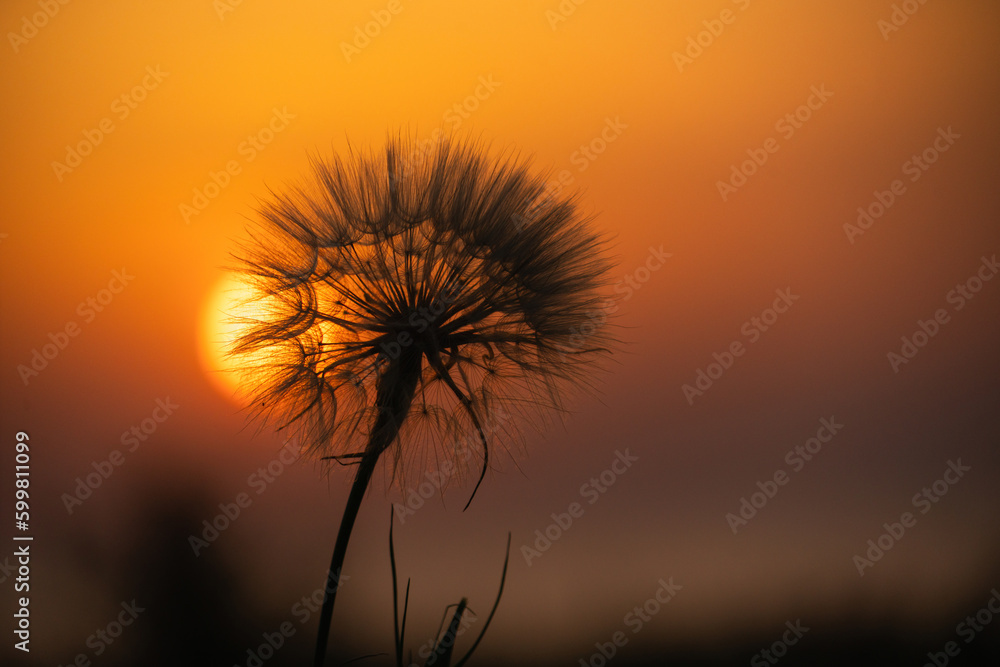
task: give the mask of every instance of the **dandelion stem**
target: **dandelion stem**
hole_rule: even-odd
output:
[[[357,515],[380,456],[394,441],[410,408],[421,373],[422,354],[417,350],[413,350],[390,363],[388,368],[378,381],[376,404],[378,408],[378,416],[367,445],[358,465],[339,528],[324,591],[314,663],[315,667],[323,667],[329,639],[333,610],[347,548]]]
[[[329,571],[327,577],[324,597],[321,610],[315,658],[314,663],[316,667],[323,667],[329,636],[333,610],[341,572],[350,536],[362,501],[375,468],[378,456],[369,455],[362,458],[357,471],[344,512],[337,537]]]

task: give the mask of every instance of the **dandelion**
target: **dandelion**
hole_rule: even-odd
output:
[[[315,665],[323,663],[339,576],[357,511],[379,461],[385,461],[389,478],[405,487],[407,469],[445,460],[477,477],[469,503],[490,467],[490,447],[517,443],[519,423],[533,423],[550,408],[563,409],[563,387],[591,383],[595,363],[610,350],[601,288],[607,283],[606,237],[593,229],[572,198],[553,195],[542,177],[532,174],[526,161],[508,152],[495,157],[477,142],[446,139],[422,148],[409,139],[391,138],[383,152],[313,160],[310,180],[272,196],[259,209],[262,219],[240,251],[241,275],[258,296],[256,317],[245,321],[232,353],[244,362],[244,382],[256,414],[296,433],[314,457],[357,466],[335,545],[320,622]],[[470,440],[476,455],[463,457],[453,443]]]

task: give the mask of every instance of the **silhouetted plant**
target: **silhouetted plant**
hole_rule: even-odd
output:
[[[257,413],[299,433],[309,452],[320,458],[358,464],[337,537],[321,613],[315,665],[323,662],[341,567],[358,510],[377,464],[387,453],[391,478],[405,486],[404,463],[414,459],[450,460],[462,472],[464,456],[443,444],[475,433],[478,476],[470,502],[489,467],[491,443],[483,424],[499,413],[530,423],[548,408],[561,409],[560,384],[589,384],[592,366],[609,348],[600,288],[606,283],[606,240],[579,214],[572,199],[554,195],[524,161],[509,154],[492,157],[482,144],[445,140],[427,147],[396,137],[381,153],[313,160],[312,180],[273,196],[260,207],[261,222],[239,254],[243,276],[260,297],[258,318],[248,321],[232,352],[248,364],[244,381]],[[517,442],[518,432],[509,418],[500,427],[504,447]]]
[[[464,614],[467,610],[467,598],[463,598],[455,607],[452,619],[443,635],[440,626],[436,634],[438,638],[425,662],[425,667],[450,667],[459,631],[459,625]],[[405,641],[406,618],[408,609],[410,586],[409,579],[405,590],[401,622],[400,616],[396,567],[392,525],[392,515],[390,515],[389,550],[393,586],[394,644],[396,663],[397,667],[404,667],[403,648]],[[497,596],[493,606],[479,634],[467,652],[455,663],[455,667],[462,667],[472,655],[484,636],[494,616],[502,595],[509,563],[511,534],[508,533],[506,553]],[[414,666],[412,651],[405,664]],[[442,627],[447,614],[447,608],[442,621]]]

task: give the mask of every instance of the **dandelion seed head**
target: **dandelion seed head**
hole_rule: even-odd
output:
[[[596,231],[571,198],[551,195],[543,177],[532,173],[527,162],[508,152],[496,156],[478,142],[446,139],[426,149],[410,139],[392,137],[382,151],[312,159],[312,175],[303,183],[272,194],[259,206],[260,220],[238,253],[241,276],[256,295],[258,317],[246,319],[231,352],[246,361],[241,380],[256,415],[295,432],[310,454],[320,458],[343,457],[373,447],[377,428],[394,427],[381,446],[389,455],[391,478],[406,487],[405,470],[439,469],[449,461],[460,478],[484,465],[490,447],[519,448],[525,425],[540,427],[548,413],[563,409],[566,389],[587,385],[614,342],[606,327],[607,237]]]

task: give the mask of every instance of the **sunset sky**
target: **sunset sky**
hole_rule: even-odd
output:
[[[228,268],[261,199],[308,174],[311,156],[381,148],[389,135],[469,137],[527,158],[613,237],[614,333],[625,342],[595,381],[598,393],[572,392],[571,413],[544,431],[526,430],[524,452],[507,453],[499,440],[492,470],[466,512],[471,485],[454,483],[398,514],[394,533],[400,577],[412,579],[406,644],[415,653],[433,638],[445,607],[466,596],[477,615],[459,645],[470,646],[497,594],[508,530],[512,549],[503,600],[472,664],[600,665],[600,648],[620,637],[612,664],[747,664],[798,621],[811,629],[787,650],[789,666],[833,648],[879,646],[917,666],[954,641],[966,665],[1000,656],[1000,614],[967,642],[958,625],[985,607],[1000,584],[1000,347],[1000,125],[1000,6],[990,2],[693,0],[689,2],[196,0],[142,3],[9,0],[0,7],[5,44],[0,60],[0,343],[4,547],[0,548],[4,664],[69,665],[81,654],[102,665],[240,664],[285,622],[294,630],[267,665],[304,664],[315,640],[317,619],[297,605],[322,585],[352,470],[295,459],[280,435],[251,421],[220,366]],[[333,622],[333,643],[340,659],[393,650],[387,518],[409,500],[378,477],[360,513]],[[31,653],[14,649],[14,464],[16,432],[30,436]],[[238,518],[195,555],[190,539],[240,497],[249,499]],[[144,609],[113,643],[87,640],[134,600]],[[670,602],[651,604],[665,584],[675,584]],[[565,530],[557,525],[576,502],[579,514]]]

